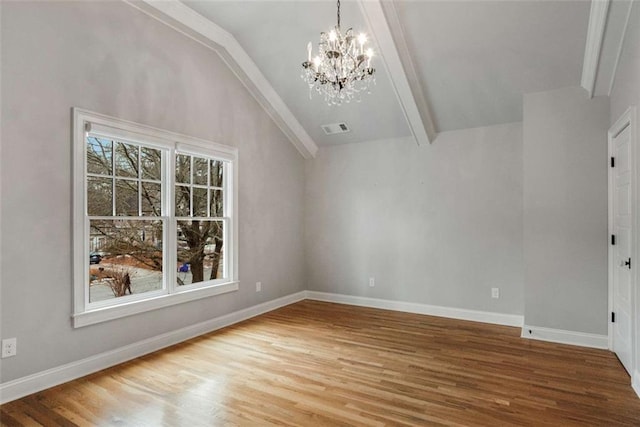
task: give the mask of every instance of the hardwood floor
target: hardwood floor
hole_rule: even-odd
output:
[[[1,406],[0,413],[3,426],[170,426],[275,425],[309,426],[332,425],[434,425],[503,426],[640,425],[640,400],[631,389],[630,380],[615,356],[610,352],[520,339],[519,329],[433,317],[310,301],[304,301],[147,356]]]

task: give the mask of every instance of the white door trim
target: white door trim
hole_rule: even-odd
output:
[[[631,317],[630,321],[631,331],[631,355],[632,373],[637,369],[637,338],[638,332],[636,314],[637,288],[637,270],[640,259],[638,255],[639,237],[638,227],[640,223],[638,219],[637,202],[639,193],[638,182],[637,135],[637,118],[635,106],[630,106],[625,112],[611,127],[608,132],[608,154],[607,163],[611,159],[613,151],[612,143],[615,137],[628,127],[630,127],[631,159],[633,196],[631,206],[633,235],[631,239],[631,254],[632,262]],[[608,249],[608,311],[607,315],[608,329],[608,348],[613,351],[613,327],[610,316],[613,311],[614,273],[614,253],[609,240]],[[613,207],[613,175],[612,168],[608,164],[608,240],[613,233],[614,228]]]

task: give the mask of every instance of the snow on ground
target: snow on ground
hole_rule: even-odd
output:
[[[125,266],[131,277],[131,289],[133,294],[137,294],[162,289],[162,272],[130,266]],[[95,280],[91,282],[90,289],[90,302],[96,302],[116,298],[108,284],[107,279],[102,280]],[[192,284],[192,276],[191,271],[185,273],[177,272],[177,276],[186,284]],[[111,264],[103,262],[98,265],[106,270],[112,268],[117,269],[122,268],[122,264]],[[204,272],[204,277],[208,278],[211,272],[211,267],[205,267]],[[98,267],[97,264],[91,267]]]

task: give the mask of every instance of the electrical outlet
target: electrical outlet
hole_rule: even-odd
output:
[[[375,279],[374,277],[370,277],[369,280],[369,287],[375,287]]]
[[[499,288],[491,288],[491,297],[495,299],[498,299],[500,297],[499,292]]]
[[[1,357],[4,358],[15,356],[17,353],[17,339],[15,338],[8,338],[10,339],[6,339],[2,340],[2,352]]]
[[[262,286],[261,282],[256,282],[256,292],[261,292]]]

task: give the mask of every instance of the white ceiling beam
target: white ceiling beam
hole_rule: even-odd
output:
[[[589,20],[582,72],[581,85],[588,93],[590,98],[593,97],[600,58],[603,39],[606,26],[610,0],[592,0]]]
[[[414,137],[418,145],[426,144],[432,142],[437,135],[433,119],[410,54],[393,2],[385,2],[384,8],[381,1],[360,0],[359,4],[377,45],[384,64],[403,112]]]
[[[621,56],[633,6],[633,1],[611,1],[608,12],[606,26],[602,43],[599,64],[595,83],[593,96],[610,96],[614,84],[618,66]]]
[[[305,159],[314,158],[318,149],[316,144],[273,88],[256,65],[233,36],[222,28],[196,12],[178,0],[142,0],[141,2],[125,0],[130,5],[146,13],[167,25],[212,49],[223,59],[258,102],[274,121]]]

